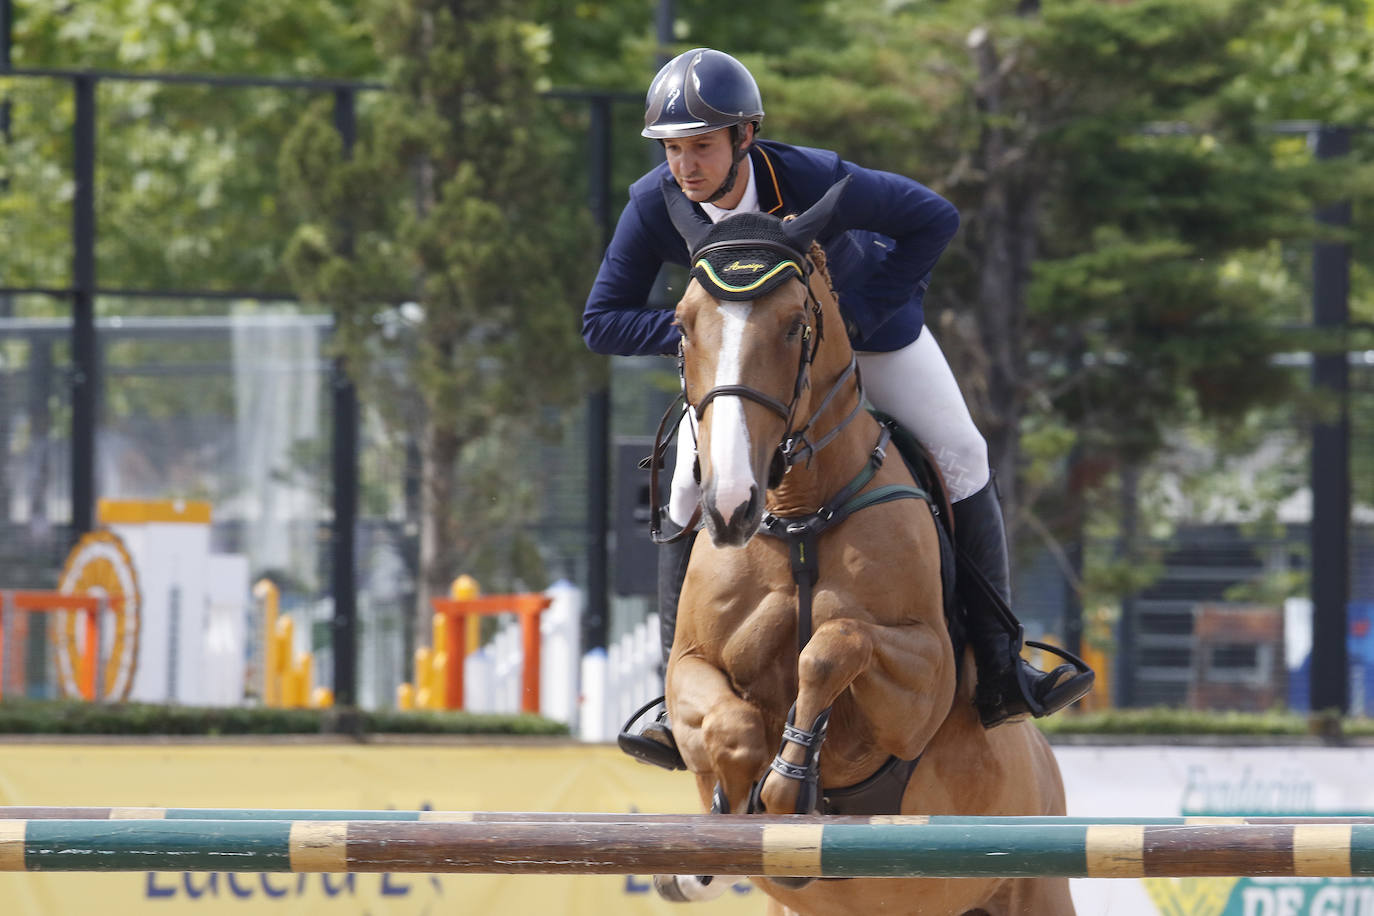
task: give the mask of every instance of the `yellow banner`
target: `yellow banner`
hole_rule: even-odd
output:
[[[699,810],[693,779],[633,762],[613,747],[558,742],[517,744],[361,744],[307,741],[174,743],[155,741],[111,745],[5,743],[0,749],[0,804],[32,806],[116,806],[260,808],[695,812]],[[425,914],[523,914],[593,916],[683,913],[682,907],[659,900],[646,876],[521,876],[378,874],[329,875],[196,872],[140,873],[0,873],[0,910],[7,916],[58,916],[162,913],[166,916],[275,913],[308,916],[418,916]],[[709,909],[714,916],[762,913],[765,896],[741,878]]]

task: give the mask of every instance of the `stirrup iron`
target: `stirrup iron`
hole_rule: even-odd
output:
[[[654,721],[635,731],[634,726],[650,710],[665,703],[667,697],[661,696],[643,705],[628,718],[617,736],[617,744],[623,752],[644,763],[670,770],[683,770],[687,768],[666,719],[666,704],[663,712]],[[657,726],[657,732],[664,740],[656,740],[643,734],[644,730]]]

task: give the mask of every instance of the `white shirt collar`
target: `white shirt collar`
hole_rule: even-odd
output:
[[[732,209],[724,209],[709,203],[701,203],[703,210],[714,224],[729,216],[744,212],[757,212],[759,208],[758,196],[755,180],[755,171],[751,161],[744,193],[738,205]]]

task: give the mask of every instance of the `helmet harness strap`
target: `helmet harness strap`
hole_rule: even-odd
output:
[[[739,166],[741,162],[748,154],[747,150],[742,148],[742,136],[744,132],[741,125],[735,125],[730,127],[732,150],[732,163],[727,175],[718,189],[702,202],[709,203],[714,203],[727,195],[734,187],[738,176]]]

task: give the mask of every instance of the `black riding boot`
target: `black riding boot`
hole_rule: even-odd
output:
[[[664,698],[660,697],[640,708],[627,722],[618,736],[618,744],[623,751],[639,760],[672,770],[686,769],[668,724]],[[674,640],[678,604],[691,552],[698,533],[694,531],[679,540],[660,545],[658,557],[658,609],[663,663],[665,670]],[[654,706],[659,707],[655,717],[635,732],[634,725]]]
[[[1056,712],[1085,695],[1091,689],[1095,675],[1081,660],[1059,649],[1035,642],[1027,643],[1058,655],[1070,661],[1046,674],[1022,658],[1023,629],[1010,609],[1010,578],[1004,520],[993,482],[973,495],[952,505],[958,558],[957,589],[966,611],[967,632],[979,673],[975,700],[983,726],[988,727],[1028,714],[1040,717]]]

